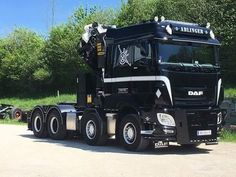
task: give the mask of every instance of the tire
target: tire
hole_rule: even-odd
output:
[[[62,121],[62,118],[60,114],[57,110],[53,110],[49,113],[48,117],[47,126],[50,138],[57,140],[61,140],[65,139],[66,135],[66,129],[65,125]]]
[[[43,115],[42,111],[38,110],[35,110],[32,116],[32,129],[35,136],[39,138],[44,138],[48,136],[48,134],[46,125],[43,120]]]
[[[12,108],[10,114],[11,118],[10,116],[11,119],[22,120],[23,114],[22,110],[18,108]]]
[[[100,146],[105,144],[107,138],[106,137],[106,133],[105,135],[106,129],[105,131],[106,126],[105,122],[95,113],[91,112],[92,113],[87,113],[82,119],[82,134],[84,139],[87,144],[94,146]]]
[[[138,115],[132,114],[128,114],[130,115],[126,115],[121,121],[119,128],[119,139],[121,144],[126,150],[133,151],[141,151],[146,149],[149,144],[149,140],[148,140],[141,136],[141,123],[140,123]]]

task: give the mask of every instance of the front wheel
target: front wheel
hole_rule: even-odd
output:
[[[140,151],[146,149],[149,144],[149,140],[148,140],[141,136],[141,124],[139,120],[138,115],[132,114],[128,114],[130,115],[125,116],[121,122],[120,124],[119,131],[119,137],[121,145],[126,149],[132,151]]]

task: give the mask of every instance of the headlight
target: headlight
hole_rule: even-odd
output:
[[[173,126],[174,127],[175,126],[175,122],[173,117],[171,115],[164,113],[157,113],[157,117],[160,124],[166,126]]]
[[[222,116],[222,112],[221,112],[217,114],[217,124],[221,124],[223,117]]]

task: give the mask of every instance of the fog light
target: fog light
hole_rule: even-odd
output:
[[[173,134],[174,132],[174,130],[163,129],[163,131],[167,134]]]
[[[221,112],[217,114],[217,124],[221,124],[223,116],[222,118],[222,112]]]
[[[160,124],[166,126],[173,126],[174,127],[175,126],[175,122],[173,117],[171,115],[164,113],[157,113],[157,117]]]

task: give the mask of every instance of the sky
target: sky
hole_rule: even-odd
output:
[[[9,34],[14,28],[19,27],[25,27],[30,29],[40,34],[46,36],[52,25],[52,8],[54,3],[54,24],[57,25],[66,22],[68,18],[72,15],[75,9],[81,6],[89,8],[95,5],[103,9],[112,7],[110,8],[118,9],[121,5],[121,0],[0,0],[0,37],[3,37]]]

